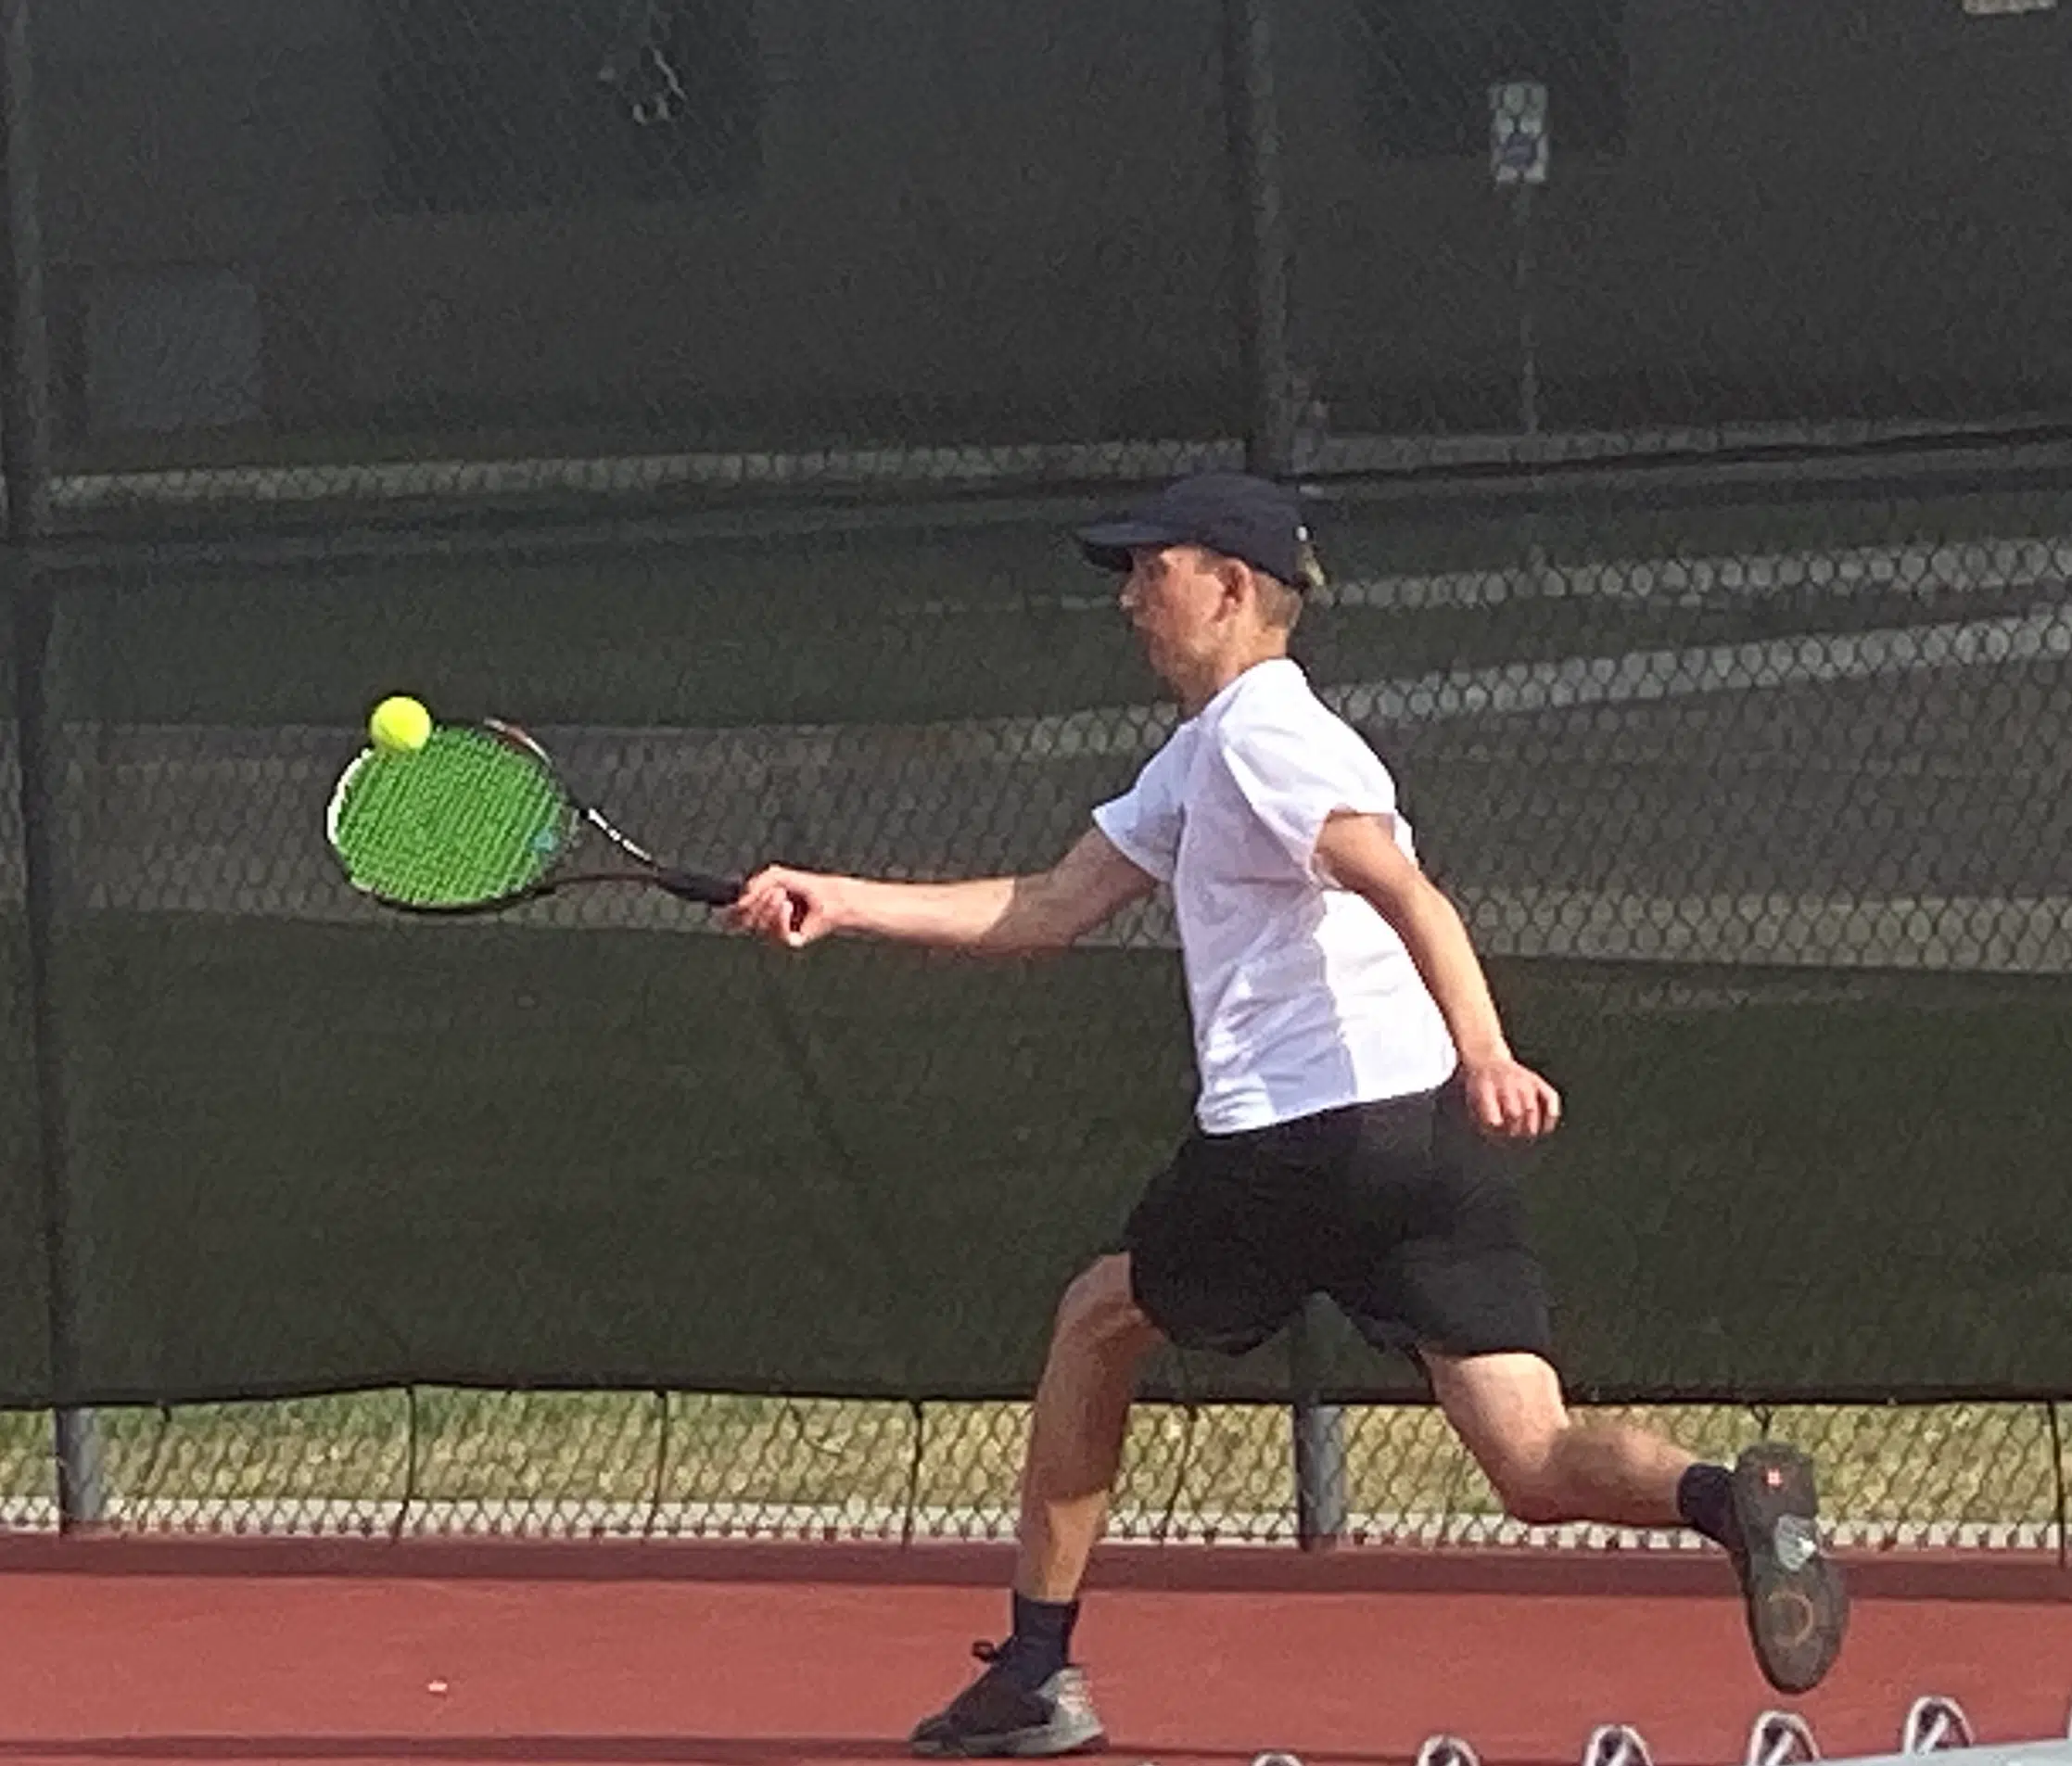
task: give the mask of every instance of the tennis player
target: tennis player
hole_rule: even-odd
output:
[[[985,1671],[910,1737],[920,1755],[1043,1756],[1098,1747],[1103,1733],[1071,1647],[1082,1577],[1105,1519],[1141,1359],[1161,1341],[1237,1355],[1265,1342],[1317,1290],[1329,1295],[1371,1342],[1415,1357],[1451,1425],[1518,1520],[1692,1528],[1726,1550],[1739,1575],[1757,1663],[1779,1691],[1810,1690],[1836,1660],[1847,1624],[1847,1594],[1819,1535],[1813,1468],[1796,1448],[1759,1442],[1729,1469],[1634,1427],[1571,1417],[1553,1364],[1545,1283],[1525,1232],[1518,1153],[1557,1127],[1562,1103],[1552,1085],[1515,1059],[1460,916],[1423,871],[1390,773],[1363,739],[1319,701],[1287,649],[1307,591],[1323,582],[1296,493],[1247,475],[1204,475],[1175,483],[1131,516],[1080,534],[1087,557],[1120,577],[1120,604],[1185,719],[1053,869],[1036,874],[939,883],[879,882],[771,867],[754,876],[733,923],[794,948],[837,933],[992,953],[1062,948],[1161,884],[1171,890],[1190,1003],[1200,1083],[1193,1129],[1135,1205],[1118,1250],[1087,1266],[1063,1294],[1035,1404],[1023,1469],[1011,1635],[977,1649]]]

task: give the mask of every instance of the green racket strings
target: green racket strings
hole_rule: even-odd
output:
[[[537,761],[478,729],[440,727],[413,753],[368,752],[344,780],[331,807],[331,840],[354,886],[387,901],[421,908],[460,908],[503,899],[533,885],[550,866],[564,842],[569,810],[550,775]]]

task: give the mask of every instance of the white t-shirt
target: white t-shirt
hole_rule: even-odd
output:
[[[1340,809],[1388,818],[1400,850],[1415,858],[1412,832],[1397,809],[1393,779],[1361,736],[1318,700],[1294,661],[1278,658],[1250,667],[1171,735],[1126,794],[1096,808],[1095,824],[1129,860],[1171,887],[1189,995],[1200,1080],[1197,1122],[1211,1135],[1252,1129],[1340,1106],[1425,1092],[1446,1082],[1456,1066],[1456,1053],[1439,1010],[1397,933],[1365,898],[1327,880],[1316,862],[1315,846],[1328,816]]]

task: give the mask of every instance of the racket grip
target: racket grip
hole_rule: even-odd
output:
[[[741,896],[744,879],[725,879],[692,872],[664,871],[655,878],[657,884],[668,893],[680,898],[705,906],[721,908],[732,906]]]

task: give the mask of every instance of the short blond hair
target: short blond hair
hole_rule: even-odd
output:
[[[1260,604],[1267,624],[1278,629],[1292,631],[1300,618],[1303,603],[1303,595],[1277,578],[1262,571],[1254,571],[1254,577],[1258,587]]]
[[[1298,559],[1303,572],[1303,584],[1294,586],[1250,561],[1193,541],[1189,548],[1201,557],[1242,565],[1254,583],[1262,612],[1268,627],[1291,631],[1300,618],[1306,589],[1320,589],[1326,580],[1313,548],[1304,540]]]

